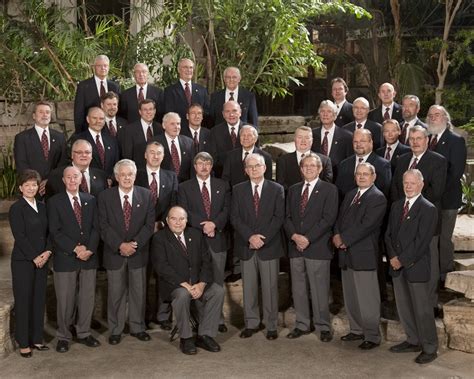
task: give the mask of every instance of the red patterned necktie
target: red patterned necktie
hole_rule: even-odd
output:
[[[404,144],[406,143],[407,132],[409,124],[408,122],[404,122],[403,127],[402,125],[402,130],[401,134],[399,138],[399,141]]]
[[[385,112],[383,116],[384,120],[386,120],[390,118],[390,116],[389,112],[390,108],[388,107],[387,106]]]
[[[361,123],[357,123],[357,129],[361,129],[362,128],[362,124]]]
[[[328,155],[328,136],[329,132],[327,131],[325,131],[325,133],[321,146],[321,153],[326,156]]]
[[[403,208],[402,221],[406,219],[409,212],[409,202],[408,199],[405,203]]]
[[[114,125],[113,120],[110,120],[109,123],[109,132],[112,137],[115,137],[117,133],[117,131]]]
[[[303,216],[308,202],[309,194],[309,190],[310,184],[308,183],[306,183],[305,188],[301,196],[300,201],[300,215]]]
[[[235,148],[237,140],[237,137],[235,131],[235,127],[232,126],[231,129],[231,133],[230,135],[232,143],[233,148]]]
[[[233,97],[234,93],[235,92],[231,92],[229,93],[230,97],[229,95],[229,101],[234,101],[234,95]]]
[[[256,217],[258,217],[259,208],[259,204],[260,198],[258,192],[258,188],[259,184],[255,185],[254,193],[253,198],[255,213]]]
[[[100,84],[100,97],[104,96],[106,93],[105,86],[104,88],[104,83],[101,79]]]
[[[183,241],[183,238],[182,240],[181,235],[177,235],[177,239],[185,254],[187,255],[187,248]]]
[[[139,103],[144,100],[144,94],[143,87],[140,87],[137,100],[138,100],[138,104]]]
[[[191,106],[192,98],[192,97],[189,85],[186,81],[185,86],[185,96],[189,107],[190,104]]]
[[[194,145],[195,152],[198,153],[199,151],[199,146],[198,135],[197,131],[194,131],[193,141]]]
[[[413,159],[413,162],[409,168],[410,169],[416,169],[418,161],[418,158],[415,157],[414,161]]]
[[[211,213],[211,204],[209,192],[206,185],[206,182],[203,182],[201,193],[202,197],[202,199],[205,211],[208,218],[209,219],[210,219]]]
[[[177,148],[175,144],[175,140],[172,140],[171,143],[171,155],[173,167],[175,172],[177,176],[179,176],[180,168],[180,160]]]
[[[43,130],[43,133],[41,139],[41,144],[45,160],[48,160],[49,154],[49,147],[48,138],[46,130]]]
[[[386,150],[385,159],[389,161],[391,160],[391,155],[390,153],[392,149],[389,145]]]
[[[128,195],[124,195],[123,208],[124,220],[125,226],[125,230],[128,231],[130,226],[131,217],[132,209],[130,202],[128,200],[129,196]]]
[[[151,174],[152,176],[152,180],[149,186],[150,192],[151,190],[153,200],[155,204],[158,198],[158,188],[156,178],[156,172],[152,172]]]
[[[356,194],[352,202],[351,201],[351,206],[355,204],[359,201],[360,197],[360,189]]]
[[[429,147],[430,150],[434,150],[435,149],[438,142],[437,135],[433,135],[435,136],[432,136]]]
[[[153,137],[153,133],[152,130],[151,125],[148,125],[148,127],[146,133],[146,137],[147,143],[152,141]]]
[[[87,181],[83,170],[82,173],[82,177],[80,187],[80,189],[82,192],[89,193],[89,191]]]
[[[96,145],[101,163],[103,170],[105,167],[105,151],[100,139],[99,135],[96,135]]]
[[[77,196],[73,196],[73,208],[75,216],[75,217],[80,228],[82,228],[82,218],[81,207],[78,201],[78,197]]]

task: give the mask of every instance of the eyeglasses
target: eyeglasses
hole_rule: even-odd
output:
[[[254,165],[246,165],[246,169],[247,168],[251,170],[256,169],[258,169],[264,166],[261,164],[256,164]]]
[[[92,154],[92,151],[73,151],[74,154],[83,155],[88,155]]]

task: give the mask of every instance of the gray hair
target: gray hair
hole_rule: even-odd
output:
[[[376,172],[375,167],[371,164],[367,162],[363,162],[359,164],[358,164],[356,168],[356,172],[359,167],[367,167],[373,176]]]
[[[367,108],[370,108],[370,105],[367,99],[363,97],[360,97],[356,98],[353,102],[354,105],[356,102],[360,102],[364,104],[363,105]]]
[[[435,104],[435,105],[430,106],[429,111],[428,109],[428,114],[432,108],[434,108],[444,113],[445,118],[446,120],[446,124],[448,128],[448,129],[452,129],[453,127],[451,120],[451,117],[449,113],[444,106]],[[428,120],[428,115],[427,117]]]
[[[78,139],[72,144],[71,148],[72,152],[76,147],[77,145],[82,144],[86,144],[92,152],[92,146],[90,142],[84,139]]]
[[[239,135],[245,129],[250,129],[252,132],[255,138],[258,139],[258,132],[256,128],[253,125],[249,124],[245,124],[240,127]]]
[[[94,65],[98,62],[96,61],[103,60],[107,61],[108,64],[110,64],[110,61],[107,55],[101,54],[102,55],[97,55],[94,60]]]
[[[398,120],[394,119],[388,119],[384,121],[382,125],[383,125],[383,127],[387,124],[392,124],[396,126],[399,132],[400,130],[401,132],[401,128],[399,123]]]
[[[122,159],[115,164],[113,169],[115,177],[116,176],[118,176],[118,173],[121,167],[124,166],[128,166],[132,168],[132,170],[136,176],[137,170],[137,169],[136,165],[134,161],[129,159]]]
[[[335,104],[330,100],[323,100],[320,104],[318,110],[318,114],[319,114],[322,108],[327,107],[325,108],[330,108],[333,112],[335,116],[337,113],[337,108]]]
[[[305,155],[300,161],[300,167],[302,167],[305,160],[306,161],[308,159],[315,159],[316,161],[317,166],[320,168],[322,167],[322,162],[320,157],[315,153],[311,151],[309,153],[305,154]]]
[[[168,112],[163,116],[162,123],[164,124],[168,122],[168,120],[174,117],[179,119],[180,122],[181,120],[181,118],[178,113],[174,112]]]
[[[403,103],[403,100],[412,100],[416,102],[418,109],[420,106],[420,100],[416,95],[408,94],[403,97],[402,101]]]
[[[226,68],[223,73],[223,76],[226,76],[226,72],[227,74],[228,70],[232,70],[231,69],[236,71],[239,77],[240,78],[241,78],[241,74],[239,69],[238,68],[233,66],[230,66]]]
[[[201,160],[205,162],[209,162],[210,161],[212,165],[214,163],[213,158],[208,152],[204,152],[204,151],[196,154],[193,160],[193,163],[196,164],[198,160]]]
[[[424,180],[424,178],[422,172],[418,169],[410,169],[406,171],[405,171],[403,175],[403,179],[408,175],[413,175],[417,177],[417,178],[423,182]]]
[[[409,136],[410,135],[415,132],[420,132],[426,137],[430,136],[429,135],[429,131],[425,128],[420,125],[414,125],[414,126],[410,128],[409,132]]]
[[[260,154],[254,153],[250,153],[245,160],[246,165],[247,167],[247,164],[250,159],[254,159],[258,161],[261,164],[266,166],[264,157]]]

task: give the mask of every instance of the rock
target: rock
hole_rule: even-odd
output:
[[[344,308],[341,308],[341,309],[337,314],[333,316],[332,320],[332,324],[333,332],[336,335],[341,336],[346,334],[349,333],[349,321],[347,317],[347,315]]]
[[[7,255],[9,256],[13,250],[14,240],[10,227],[9,223],[7,219],[0,219],[0,255]]]
[[[294,138],[292,133],[288,134],[260,134],[259,137],[259,141],[261,144],[277,142],[278,143],[283,143],[292,142]]]
[[[15,349],[12,342],[12,337],[10,333],[10,327],[11,323],[10,319],[11,313],[13,306],[13,301],[7,302],[2,301],[0,304],[0,356],[6,356]]]
[[[259,116],[259,125],[260,133],[265,134],[269,134],[273,133],[282,132],[292,133],[298,127],[306,124],[306,119],[302,116]]]
[[[474,353],[474,303],[473,303],[466,299],[457,299],[443,305],[444,318],[444,322],[448,336],[449,342],[449,348],[470,353]]]
[[[67,120],[71,121],[74,120],[74,102],[72,101],[64,101],[60,102],[57,102],[56,105],[57,109],[56,114],[58,119],[63,120]]]
[[[455,267],[455,271],[470,271],[474,270],[474,257],[472,258],[459,258],[454,260]]]
[[[468,271],[457,271],[448,273],[446,279],[445,283],[445,287],[464,294],[465,297],[471,300],[474,300],[474,270],[470,270]]]
[[[286,143],[270,143],[262,146],[262,149],[267,152],[272,156],[272,160],[275,162],[281,155],[295,151],[295,146],[293,142],[290,142]]]
[[[474,239],[472,231],[474,230],[474,217],[466,214],[462,214],[457,216],[456,224],[454,230],[452,239],[454,244],[455,251],[474,251]]]

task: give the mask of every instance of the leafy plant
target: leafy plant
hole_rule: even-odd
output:
[[[2,159],[3,167],[0,171],[0,199],[7,199],[12,198],[16,194],[17,188],[17,175],[14,161],[12,143],[10,143],[2,154]]]
[[[473,180],[469,177],[469,175],[464,174],[461,180],[462,186],[462,197],[463,205],[461,209],[461,212],[466,214],[471,215],[472,211],[474,207],[474,184]]]
[[[474,117],[472,117],[469,122],[463,125],[459,126],[459,128],[464,130],[466,131],[468,135],[467,142],[468,146],[473,147],[474,147]]]

